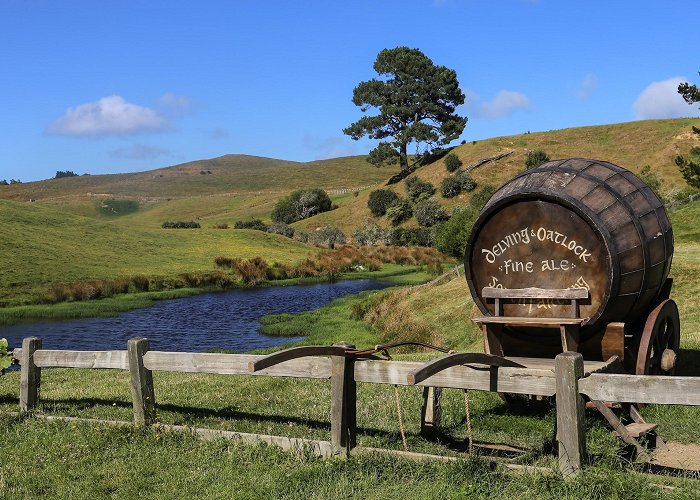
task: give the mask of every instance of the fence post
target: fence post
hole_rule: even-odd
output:
[[[586,445],[583,397],[578,393],[578,380],[583,377],[584,370],[582,354],[574,352],[565,352],[556,356],[555,361],[556,393],[557,437],[560,472],[566,477],[573,475],[580,471],[583,463],[586,459]]]
[[[128,355],[134,416],[134,420],[135,424],[149,425],[153,423],[155,419],[155,401],[152,372],[144,367],[143,358],[144,354],[149,350],[149,341],[145,338],[136,337],[128,340]]]
[[[22,347],[20,382],[20,410],[24,412],[32,410],[37,404],[39,400],[40,379],[41,375],[41,368],[37,367],[34,361],[34,355],[35,351],[41,349],[42,345],[41,339],[36,337],[23,338]]]
[[[423,392],[423,402],[421,412],[421,433],[428,434],[435,431],[439,428],[441,419],[441,400],[442,388],[436,387],[424,387]]]
[[[331,445],[333,454],[344,454],[348,457],[351,449],[356,446],[356,383],[354,379],[354,360],[346,357],[331,356]],[[354,348],[354,345],[342,342],[333,345],[350,348]]]

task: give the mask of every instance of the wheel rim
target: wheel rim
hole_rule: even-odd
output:
[[[661,360],[665,350],[672,350],[677,356],[680,342],[680,333],[678,309],[674,301],[669,299],[664,301],[655,308],[647,319],[640,341],[637,355],[636,374],[659,375],[672,375],[675,370],[675,365],[670,371],[664,371],[661,366]]]

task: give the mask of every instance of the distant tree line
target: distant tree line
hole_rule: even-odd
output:
[[[58,170],[60,171],[57,171],[54,178],[56,179],[70,177],[76,177],[80,175],[70,170],[62,171]]]
[[[5,185],[18,184],[22,183],[21,180],[17,179],[10,179],[9,182],[7,180],[3,179],[4,180],[0,180],[0,185]]]

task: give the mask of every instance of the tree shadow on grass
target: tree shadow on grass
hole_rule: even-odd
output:
[[[677,360],[676,375],[681,376],[700,376],[700,350],[692,349],[680,349]]]

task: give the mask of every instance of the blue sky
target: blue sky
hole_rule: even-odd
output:
[[[697,106],[686,105],[675,92],[679,80],[700,83],[696,21],[700,16],[699,1],[580,1],[526,0],[320,1],[172,2],[113,0],[91,1],[1,0],[0,11],[0,178],[28,181],[53,177],[57,169],[96,174],[147,170],[186,161],[238,153],[302,161],[367,152],[373,144],[344,137],[341,130],[362,115],[350,100],[356,83],[374,77],[372,65],[379,50],[403,45],[419,48],[436,63],[455,69],[468,102],[459,110],[470,118],[461,139],[469,140],[535,131],[663,117],[698,116]]]

